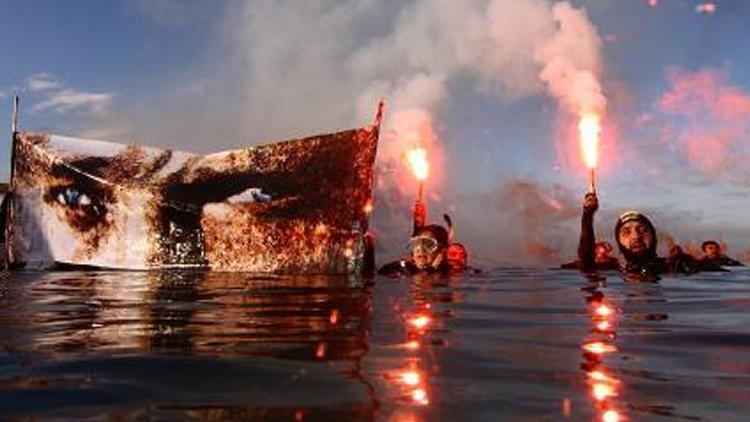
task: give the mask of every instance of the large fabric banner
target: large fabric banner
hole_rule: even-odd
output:
[[[13,264],[29,267],[42,267],[60,263],[129,269],[152,269],[176,267],[192,267],[265,273],[326,274],[349,274],[361,268],[364,251],[363,235],[367,229],[372,190],[373,165],[377,146],[378,130],[376,126],[207,155],[203,155],[21,131],[15,135],[12,183],[13,193],[9,256]]]

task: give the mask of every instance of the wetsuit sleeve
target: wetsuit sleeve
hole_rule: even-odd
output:
[[[595,238],[593,224],[594,211],[584,210],[582,214],[580,240],[579,238],[578,256],[580,264],[580,269],[584,271],[590,271],[595,269]]]
[[[744,266],[744,264],[734,259],[727,256],[723,256],[722,259],[722,265],[729,266]]]
[[[579,269],[581,266],[579,262],[580,261],[572,261],[574,262],[570,262],[562,264],[560,268],[563,269]]]
[[[397,260],[384,265],[378,270],[378,274],[391,276],[395,276],[406,273],[405,260]]]

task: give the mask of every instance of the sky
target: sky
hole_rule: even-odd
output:
[[[430,220],[440,222],[443,212],[453,215],[459,240],[468,246],[471,260],[480,265],[551,265],[574,257],[581,203],[588,182],[578,151],[575,124],[583,111],[594,110],[602,115],[601,162],[596,174],[601,207],[595,224],[598,236],[611,241],[615,217],[626,209],[642,210],[655,221],[663,249],[674,240],[687,247],[710,237],[726,241],[730,253],[745,258],[750,248],[750,225],[745,217],[750,179],[748,160],[750,121],[750,62],[746,57],[750,32],[750,3],[745,1],[635,0],[464,0],[221,1],[179,0],[83,1],[0,1],[4,25],[0,26],[0,116],[7,116],[8,135],[0,137],[0,179],[8,179],[11,103],[14,92],[21,96],[20,127],[27,130],[199,152],[219,151],[371,124],[379,97],[388,104],[379,148],[372,229],[378,243],[379,261],[403,253],[409,233],[410,208],[416,188],[401,158],[412,141],[406,134],[417,131],[429,151],[432,170],[426,188]]]

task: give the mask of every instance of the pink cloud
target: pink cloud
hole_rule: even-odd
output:
[[[738,172],[748,171],[743,164],[748,154],[748,140],[750,136],[750,93],[730,84],[723,73],[714,69],[704,69],[694,72],[687,72],[677,69],[669,70],[667,76],[671,86],[661,97],[656,108],[666,116],[678,118],[669,121],[665,130],[690,161],[702,169],[713,174],[725,177],[736,178]]]

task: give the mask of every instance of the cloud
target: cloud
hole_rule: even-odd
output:
[[[101,115],[108,109],[114,99],[114,94],[109,92],[92,92],[75,89],[67,86],[57,76],[50,73],[39,73],[26,78],[26,86],[29,91],[43,98],[30,108],[32,113],[38,113],[49,111],[60,114],[72,111],[78,111],[92,115]]]
[[[39,73],[31,76],[26,79],[26,85],[29,90],[33,92],[49,90],[60,88],[61,84],[55,75],[47,73]]]
[[[729,83],[727,75],[716,69],[706,68],[692,72],[673,67],[667,73],[669,87],[662,95],[654,107],[657,118],[654,124],[659,125],[663,140],[684,156],[686,163],[716,178],[743,183],[750,181],[750,176],[746,164],[750,155],[750,148],[747,144],[747,140],[750,135],[750,92]]]
[[[44,100],[39,102],[32,106],[31,111],[37,113],[48,111],[52,111],[60,114],[76,110],[82,111],[88,113],[99,114],[104,112],[110,105],[114,97],[113,93],[103,93],[79,91],[67,88],[52,93]]]

